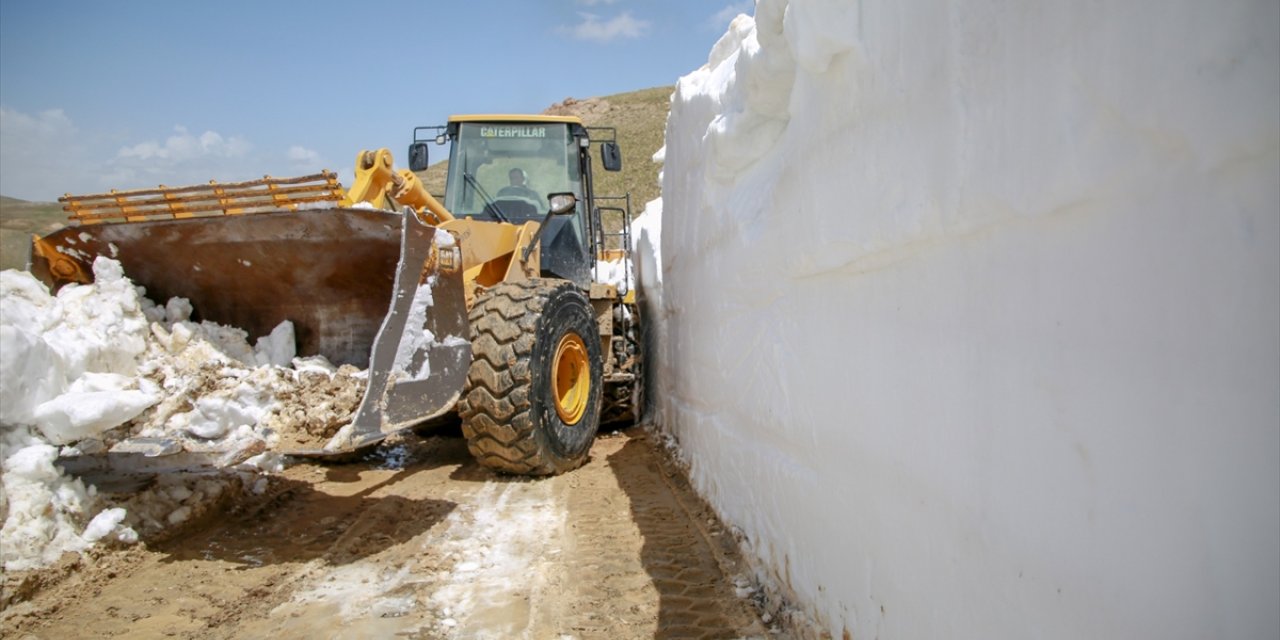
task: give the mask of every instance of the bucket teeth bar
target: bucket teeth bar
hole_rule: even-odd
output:
[[[107,193],[83,195],[66,194],[58,199],[71,219],[83,224],[106,222],[134,222],[162,219],[175,219],[219,215],[237,215],[249,213],[298,209],[300,205],[319,205],[323,203],[339,203],[346,195],[334,172],[323,171],[317,174],[290,178],[265,177],[259,180],[230,183],[211,182],[199,185],[121,191],[113,190]]]

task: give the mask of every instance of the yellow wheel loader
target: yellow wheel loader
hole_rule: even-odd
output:
[[[368,367],[368,387],[355,415],[324,447],[287,453],[319,457],[349,454],[399,431],[456,410],[471,452],[484,465],[513,474],[547,475],[573,469],[584,461],[601,420],[635,418],[641,402],[639,316],[632,292],[619,282],[601,282],[600,270],[630,274],[629,206],[607,206],[593,191],[591,136],[599,136],[602,168],[619,171],[621,159],[613,129],[587,129],[577,117],[470,115],[451,117],[446,125],[416,128],[409,150],[410,170],[396,170],[387,149],[358,153],[353,186],[345,190],[330,172],[296,178],[152,189],[60,198],[77,224],[32,242],[31,272],[54,289],[71,282],[89,282],[95,256],[113,257],[157,302],[180,296],[190,300],[200,318],[243,328],[252,336],[264,335],[285,319],[294,323],[299,356],[322,354],[335,363]],[[414,172],[427,169],[429,144],[451,144],[443,204],[428,192]],[[602,211],[621,213],[621,231],[606,231]]]

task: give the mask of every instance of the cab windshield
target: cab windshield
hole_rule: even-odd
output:
[[[566,123],[500,123],[461,123],[451,151],[445,205],[455,216],[474,216],[522,222],[545,215],[548,211],[547,194],[573,191],[581,199],[581,179],[574,140]]]

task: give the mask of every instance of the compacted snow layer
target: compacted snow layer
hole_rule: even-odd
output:
[[[27,272],[0,271],[0,560],[7,571],[35,568],[56,560],[64,551],[80,551],[108,535],[126,543],[189,519],[222,494],[230,484],[209,479],[170,477],[127,499],[104,500],[93,488],[62,473],[54,464],[59,455],[99,454],[128,437],[162,438],[187,451],[218,454],[236,462],[258,452],[246,463],[257,469],[278,469],[280,457],[268,451],[277,445],[322,444],[359,403],[364,375],[347,366],[338,370],[322,358],[295,359],[293,326],[285,321],[250,347],[245,331],[208,322],[191,323],[191,304],[177,297],[160,307],[143,296],[113,259],[99,258],[94,263],[95,283],[63,287],[55,297]]]
[[[700,490],[741,530],[773,580],[839,637],[1268,637],[1280,631],[1280,403],[1280,74],[1280,6],[1273,2],[939,3],[827,0],[759,0],[754,16],[735,19],[703,67],[679,80],[667,126],[662,202],[637,220],[638,275],[654,348],[656,416],[678,439]]]

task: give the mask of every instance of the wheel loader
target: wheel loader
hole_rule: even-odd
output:
[[[335,363],[368,367],[368,386],[354,418],[322,447],[285,453],[315,457],[340,456],[377,443],[392,433],[456,411],[471,453],[485,466],[509,473],[546,476],[570,470],[584,462],[601,419],[633,419],[641,403],[640,319],[633,292],[620,282],[602,282],[601,269],[630,273],[629,200],[616,207],[593,191],[592,136],[600,138],[601,167],[620,171],[621,159],[614,129],[585,127],[577,117],[510,115],[459,115],[445,125],[415,128],[407,169],[396,170],[388,149],[357,153],[354,184],[345,190],[330,171],[297,178],[159,188],[60,198],[75,224],[32,242],[31,272],[55,290],[70,282],[90,282],[94,257],[111,256],[154,299],[189,298],[200,318],[243,328],[252,336],[264,335],[285,319],[294,323],[299,356],[322,354]],[[417,174],[428,167],[429,145],[451,145],[443,203],[425,189]],[[605,229],[606,211],[621,214],[621,229]]]

